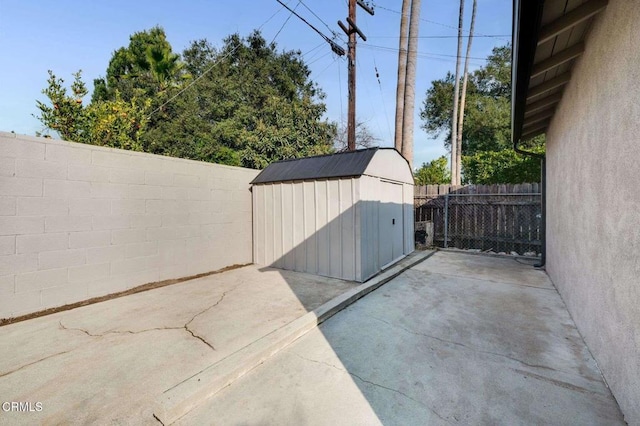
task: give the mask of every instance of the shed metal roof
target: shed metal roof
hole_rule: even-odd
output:
[[[395,149],[393,148],[383,148],[376,147],[371,148],[325,155],[279,161],[271,164],[264,169],[250,184],[259,184],[288,181],[348,177],[354,177],[363,175],[373,157],[379,149]]]

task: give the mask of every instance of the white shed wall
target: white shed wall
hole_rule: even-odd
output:
[[[359,233],[357,206],[359,196],[358,179],[337,179],[300,182],[291,182],[257,185],[253,187],[254,210],[254,263],[349,280],[360,280],[360,246],[356,244],[356,234]]]

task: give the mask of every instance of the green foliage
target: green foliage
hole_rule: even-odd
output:
[[[506,149],[501,151],[491,151],[477,152],[472,155],[462,156],[462,162],[464,173],[464,183],[485,184],[539,182],[541,175],[541,166],[540,159],[519,154],[511,149]],[[541,146],[538,146],[530,151],[543,154],[545,149]]]
[[[540,177],[539,161],[515,153],[512,148],[511,137],[511,49],[508,45],[494,48],[485,65],[469,75],[462,139],[462,162],[463,180],[467,183],[518,183],[539,181]],[[450,146],[454,85],[454,76],[449,72],[444,79],[434,81],[428,90],[420,112],[423,129],[432,136],[445,136],[445,147]],[[541,137],[534,140],[531,146],[540,150],[545,140]]]
[[[121,94],[122,98],[128,101],[139,94],[139,89],[147,96],[152,98],[158,93],[178,84],[183,79],[188,77],[183,71],[183,66],[179,55],[174,53],[164,31],[161,27],[157,26],[147,31],[137,32],[130,37],[129,47],[122,47],[114,52],[107,68],[106,77],[94,80],[95,88],[92,101],[113,100],[117,91]]]
[[[322,91],[309,79],[310,71],[297,51],[277,52],[275,44],[268,45],[260,33],[255,32],[243,39],[237,33],[225,39],[222,47],[216,51],[207,40],[193,41],[183,54],[185,69],[193,76],[195,83],[152,116],[151,130],[146,134],[146,149],[151,152],[254,168],[262,168],[276,160],[328,153],[336,130],[335,125],[322,119],[325,109]]]
[[[423,163],[422,165],[414,174],[415,181],[416,185],[445,184],[450,183],[451,178],[448,168],[448,162],[446,156],[442,156],[436,159],[435,159],[428,163]]]
[[[49,70],[48,87],[42,91],[49,98],[50,105],[37,100],[37,106],[40,111],[39,119],[45,127],[57,132],[63,140],[134,150],[142,150],[142,143],[141,139],[146,127],[150,104],[150,99],[142,100],[135,96],[129,101],[124,101],[116,90],[115,100],[94,102],[87,106],[83,106],[81,98],[87,94],[87,89],[81,78],[81,71],[74,74],[74,81],[71,86],[71,94],[67,93],[63,79],[57,77]]]
[[[228,37],[218,50],[206,40],[195,41],[183,52],[183,61],[173,51],[161,27],[154,28],[133,34],[127,47],[120,48],[113,53],[105,77],[94,81],[95,88],[91,104],[84,107],[81,99],[88,92],[78,73],[69,96],[61,81],[50,72],[48,88],[43,91],[53,106],[38,101],[41,122],[48,128],[56,131],[63,139],[238,166],[261,168],[276,160],[329,153],[336,134],[336,125],[322,118],[325,112],[324,94],[310,78],[310,71],[298,51],[276,51],[276,44],[268,44],[258,31],[243,39],[237,33]]]

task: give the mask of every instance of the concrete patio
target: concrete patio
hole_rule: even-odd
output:
[[[510,259],[445,252],[439,252],[336,315],[178,421],[180,425],[217,424],[294,424],[317,425],[348,424],[422,425],[459,424],[523,425],[538,424],[571,425],[603,425],[624,424],[622,416],[598,369],[557,292],[544,273]]]
[[[178,419],[177,424],[399,424],[624,424],[623,418],[596,365],[559,296],[544,272],[508,259],[439,251],[327,320],[244,375]],[[11,325],[0,328],[0,394],[2,401],[42,402],[42,411],[0,413],[1,424],[76,424],[99,423],[124,424],[159,424],[154,415],[161,394],[190,378],[197,381],[210,365],[226,360],[275,330],[282,330],[327,301],[339,299],[359,289],[354,283],[291,272],[251,266]]]

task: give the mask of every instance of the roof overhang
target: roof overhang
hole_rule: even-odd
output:
[[[608,0],[514,0],[513,15],[512,68],[512,138],[515,145],[519,142],[545,133],[553,117],[557,104],[561,101],[564,88],[571,79],[571,72],[574,62],[585,51],[585,38],[595,16],[607,7]]]

